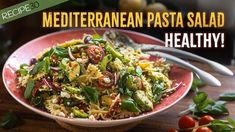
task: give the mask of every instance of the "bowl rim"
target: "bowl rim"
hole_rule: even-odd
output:
[[[43,35],[32,40],[27,42],[18,48],[9,56],[4,65],[2,72],[2,77],[4,85],[10,95],[19,103],[25,107],[38,114],[46,117],[52,119],[57,120],[64,121],[68,123],[75,122],[80,122],[94,124],[114,123],[129,122],[135,121],[142,120],[149,117],[162,112],[168,109],[177,103],[183,98],[186,96],[189,91],[193,81],[193,73],[191,72],[190,71],[191,79],[188,86],[186,91],[185,91],[181,97],[177,98],[174,102],[170,104],[158,111],[153,111],[136,116],[127,118],[111,120],[94,120],[78,118],[69,118],[57,116],[51,114],[45,111],[43,111],[30,105],[19,99],[13,94],[7,86],[5,79],[4,72],[8,63],[9,59],[14,55],[14,53],[35,41],[37,41],[44,38],[58,34],[80,30],[90,30],[93,28],[76,28],[74,29],[70,29],[62,30],[58,31]],[[164,45],[164,41],[161,40],[150,35],[134,31],[126,30],[122,29],[110,28],[94,28],[95,30],[100,31],[113,30],[117,30],[125,33],[129,33],[133,34],[158,41],[159,42]]]

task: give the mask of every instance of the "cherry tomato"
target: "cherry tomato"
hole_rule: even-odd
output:
[[[104,88],[110,88],[114,83],[114,75],[111,73],[107,71],[106,71],[102,74],[105,76],[103,76],[98,79],[99,86],[103,87]]]
[[[192,117],[188,116],[183,116],[179,119],[178,124],[179,128],[181,129],[185,129],[194,127],[196,124],[196,122]]]
[[[96,46],[89,46],[87,50],[87,52],[88,56],[92,63],[97,64],[98,63],[103,59],[104,55],[104,51],[102,47]]]
[[[197,129],[196,132],[212,132],[212,130],[210,128],[206,127],[201,127]]]
[[[178,132],[178,130],[173,128],[168,130],[166,131],[168,132]]]
[[[214,118],[213,117],[209,115],[204,115],[206,116],[202,116],[199,121],[199,125],[203,125],[208,124],[214,120]]]

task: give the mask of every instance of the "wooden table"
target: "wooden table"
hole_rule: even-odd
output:
[[[29,131],[52,132],[54,131],[59,132],[68,131],[64,129],[54,121],[50,119],[41,116],[27,109],[21,105],[17,102],[9,95],[1,82],[0,85],[0,115],[2,115],[8,111],[10,109],[16,111],[19,116],[23,119],[23,124],[15,128],[8,130],[9,131],[18,131],[22,132]],[[170,109],[150,118],[145,120],[140,124],[129,131],[150,131],[161,132],[165,131],[170,128],[177,128],[177,124],[178,118],[177,116],[180,111],[186,109],[189,104],[191,103],[193,94],[191,91],[187,96],[171,108]],[[220,93],[229,92],[235,92],[235,77],[228,77],[220,75],[216,73],[206,66],[201,64],[195,64],[216,76],[222,83],[222,87],[211,87],[207,86],[200,89],[208,93],[210,98],[216,99]],[[231,102],[227,104],[227,108],[229,109],[231,118],[235,119],[235,103]],[[231,67],[229,68],[233,70],[234,73],[235,71],[235,67]],[[4,130],[0,128],[0,132]]]

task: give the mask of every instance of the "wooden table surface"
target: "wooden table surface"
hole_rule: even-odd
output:
[[[14,100],[8,93],[1,82],[0,86],[0,116],[7,112],[7,111],[11,109],[15,111],[20,117],[23,121],[22,125],[15,127],[17,128],[10,129],[7,131],[17,131],[21,132],[32,131],[37,132],[35,131],[44,132],[54,132],[52,131],[60,132],[67,131],[60,126],[54,121],[50,119],[41,116],[27,109]],[[142,123],[130,130],[131,131],[148,131],[163,132],[170,128],[177,128],[177,124],[178,118],[177,116],[179,112],[187,108],[187,106],[191,103],[193,94],[191,91],[188,95],[175,105],[168,110],[165,111],[161,113],[143,121]],[[222,82],[222,86],[220,87],[212,87],[206,86],[200,89],[208,93],[210,98],[216,99],[220,93],[229,92],[235,92],[235,77],[228,77],[220,75],[214,72],[209,68],[207,66],[203,65],[195,64],[198,66],[213,74],[216,77]],[[235,119],[235,102],[231,102],[226,105],[227,106],[230,112],[230,117],[234,119]],[[229,68],[233,70],[234,73],[235,71],[235,67],[231,67]],[[4,130],[0,128],[0,131],[6,131]]]

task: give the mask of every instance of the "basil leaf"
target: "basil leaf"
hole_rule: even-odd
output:
[[[30,72],[31,75],[35,75],[36,74],[42,69],[43,69],[44,63],[46,62],[42,61],[40,62],[38,62],[33,68]]]
[[[204,85],[202,81],[195,76],[194,77],[193,82],[191,88],[192,91],[197,92],[198,90],[198,88],[202,87]]]
[[[7,129],[15,127],[17,124],[18,119],[16,115],[11,111],[7,113],[1,118],[1,124],[0,122],[1,127]]]
[[[133,92],[128,89],[126,85],[128,77],[130,74],[125,71],[121,71],[120,75],[120,79],[118,81],[118,87],[119,91],[122,95],[126,95],[130,97],[133,95]]]
[[[193,97],[193,101],[196,105],[201,103],[205,101],[207,98],[207,94],[204,92],[199,92],[196,94],[197,95]]]
[[[59,47],[55,47],[54,50],[54,52],[58,57],[62,57],[63,58],[68,56],[68,52],[67,48]]]
[[[141,67],[137,66],[136,69],[136,74],[137,76],[141,76],[142,75],[142,71]]]
[[[152,88],[153,95],[153,99],[154,103],[158,103],[162,97],[162,92],[164,88],[164,82],[163,82],[159,80],[155,81],[155,82]]]
[[[235,130],[235,120],[234,120],[230,118],[227,119],[227,120],[230,125],[234,127]]]
[[[93,103],[98,103],[98,99],[99,95],[98,97],[98,91],[95,89],[91,87],[87,86],[87,87],[82,88],[81,93],[83,95],[87,98],[86,99]]]
[[[65,71],[66,70],[66,66],[69,60],[68,58],[64,58],[61,60],[60,67],[61,69]]]
[[[31,100],[32,104],[35,106],[42,106],[43,104],[43,98],[40,96],[36,96],[38,97],[33,97]]]
[[[32,97],[32,92],[34,88],[34,80],[30,79],[27,84],[24,94],[24,96],[27,100],[28,99]]]
[[[132,98],[128,98],[123,100],[122,99],[121,108],[131,112],[141,112],[134,100]]]
[[[218,101],[214,103],[209,105],[202,110],[201,112],[207,114],[217,115],[228,114],[229,113],[227,108],[225,107],[225,103],[220,101]]]
[[[44,73],[49,73],[50,71],[50,58],[49,57],[45,57],[44,60],[44,67],[43,65],[44,69],[42,69],[46,72]]]
[[[218,120],[214,120],[213,122],[212,120],[212,125],[210,126],[213,132],[215,131],[216,132],[230,132],[234,131],[234,128],[232,128],[226,124],[222,121]]]
[[[222,93],[224,94],[220,94],[219,99],[219,100],[230,101],[235,101],[235,93]]]

